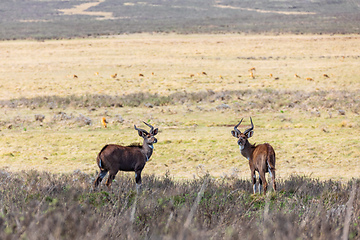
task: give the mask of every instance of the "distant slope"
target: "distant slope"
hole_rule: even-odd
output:
[[[280,1],[258,0],[244,0],[240,1],[224,0],[213,1],[205,0],[144,0],[140,1],[120,0],[72,0],[68,1],[56,0],[47,1],[39,0],[26,0],[14,1],[6,0],[0,2],[0,39],[34,38],[38,39],[51,38],[65,38],[115,34],[146,32],[206,33],[229,32],[264,33],[264,32],[277,33],[359,33],[360,19],[360,0],[284,0]]]

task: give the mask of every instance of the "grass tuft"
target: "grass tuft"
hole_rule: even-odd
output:
[[[270,191],[266,196],[251,193],[250,182],[238,179],[217,181],[209,175],[192,180],[182,181],[174,181],[168,173],[162,177],[151,175],[144,175],[142,190],[137,196],[133,180],[123,176],[118,176],[109,192],[102,184],[98,190],[91,187],[94,176],[77,171],[72,174],[51,174],[46,172],[26,171],[15,173],[0,170],[0,200],[2,204],[0,216],[0,239],[17,239],[25,237],[31,239],[44,239],[49,237],[71,239],[98,239],[106,237],[111,238],[131,239],[148,238],[165,239],[182,237],[188,239],[207,239],[212,236],[221,239],[231,237],[235,239],[262,239],[265,235],[266,239],[305,239],[314,238],[339,239],[344,232],[352,240],[360,237],[360,207],[359,194],[353,194],[359,191],[360,181],[353,179],[345,184],[335,181],[322,181],[305,177],[295,176],[288,179],[278,181],[279,192]]]

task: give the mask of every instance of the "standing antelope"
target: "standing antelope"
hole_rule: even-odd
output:
[[[252,144],[249,143],[248,138],[252,137],[254,132],[253,133],[254,125],[250,116],[251,124],[251,128],[245,130],[243,134],[237,128],[241,123],[243,119],[237,124],[231,132],[234,137],[238,138],[238,144],[242,155],[249,160],[249,164],[251,172],[251,176],[253,180],[253,187],[254,195],[256,192],[256,176],[255,171],[259,172],[259,193],[261,193],[262,183],[264,183],[264,192],[266,195],[267,187],[267,182],[264,174],[268,171],[272,179],[273,185],[274,190],[276,191],[275,173],[275,153],[273,148],[270,144],[266,143],[258,145]]]
[[[101,122],[104,128],[107,128],[107,123],[108,123],[105,117],[102,117]]]
[[[255,67],[253,67],[248,70],[249,72],[249,76],[253,79],[255,79],[254,72],[256,70]]]
[[[135,130],[139,131],[138,132],[139,136],[144,139],[142,146],[138,145],[122,146],[113,144],[105,145],[100,152],[97,157],[97,164],[100,168],[100,172],[94,183],[94,186],[97,187],[109,171],[109,176],[106,185],[110,188],[112,182],[116,175],[118,171],[134,171],[135,173],[136,187],[137,191],[141,185],[141,173],[146,163],[150,158],[152,154],[153,150],[153,144],[158,142],[154,136],[158,133],[158,128],[154,129],[154,127],[144,122],[148,126],[151,128],[149,133],[145,130],[137,128],[134,124]]]

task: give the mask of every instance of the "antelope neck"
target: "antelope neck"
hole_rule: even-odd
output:
[[[153,148],[154,148],[152,144],[147,144],[145,143],[143,144],[144,148],[143,146],[143,151],[142,151],[146,158],[146,161],[148,161],[152,154],[153,150]],[[146,146],[148,147],[145,147]]]
[[[243,145],[239,145],[240,150],[242,155],[249,160],[252,153],[252,150],[249,142],[248,141],[242,146]]]

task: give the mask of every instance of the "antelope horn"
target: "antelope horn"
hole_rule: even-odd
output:
[[[251,116],[250,118],[251,124],[251,128],[250,128],[246,130],[245,131],[244,133],[245,135],[254,129],[254,125],[253,124]]]
[[[241,124],[241,123],[243,119],[243,117],[238,124],[234,126],[234,130],[239,134],[241,134],[241,131],[236,128]]]
[[[134,125],[135,130],[145,132],[147,135],[147,131],[143,129],[138,128]]]
[[[150,130],[150,133],[153,133],[154,127],[151,125],[143,121],[145,125],[146,124],[148,127],[152,128]]]

